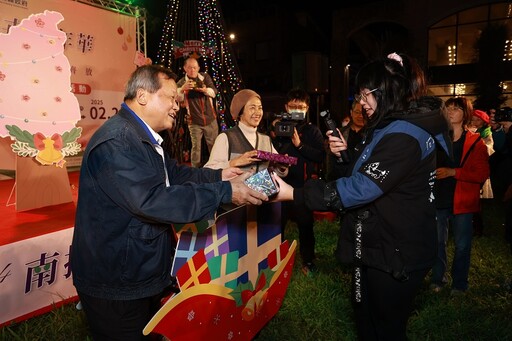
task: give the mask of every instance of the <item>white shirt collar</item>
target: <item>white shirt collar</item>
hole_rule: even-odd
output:
[[[150,132],[157,142],[160,146],[163,141],[163,137],[162,139],[161,135],[156,132],[141,118],[142,122],[147,126]]]

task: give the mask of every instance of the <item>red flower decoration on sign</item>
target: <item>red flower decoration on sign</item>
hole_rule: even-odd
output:
[[[39,19],[35,20],[36,26],[40,28],[44,28],[45,24],[44,20],[40,19],[42,18],[37,18]]]
[[[22,100],[28,102],[30,100],[30,96],[26,95],[22,95]]]
[[[22,44],[22,48],[28,50],[31,48],[31,45],[27,43],[23,43],[25,44]]]
[[[0,81],[4,81],[6,77],[6,75],[1,72],[0,73]]]

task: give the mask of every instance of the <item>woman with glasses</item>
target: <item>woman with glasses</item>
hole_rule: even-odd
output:
[[[218,135],[213,146],[209,159],[204,167],[216,169],[224,169],[230,167],[237,167],[247,171],[251,170],[256,172],[264,169],[269,166],[269,161],[260,160],[257,156],[257,150],[275,153],[277,152],[269,136],[258,131],[258,127],[263,117],[263,108],[260,95],[254,91],[249,89],[243,89],[235,94],[230,105],[230,111],[234,120],[238,122],[236,126]],[[286,165],[279,164],[274,169],[278,175],[283,177],[287,175],[288,169]]]
[[[449,153],[448,124],[443,114],[442,101],[436,98],[424,97],[426,90],[424,74],[418,64],[411,58],[393,53],[386,58],[370,62],[362,67],[356,77],[355,85],[359,92],[356,98],[363,107],[367,120],[367,135],[358,147],[359,153],[352,162],[349,174],[334,181],[311,180],[301,189],[294,189],[279,178],[280,191],[277,200],[303,201],[311,208],[317,210],[340,210],[344,212],[342,222],[341,260],[353,264],[353,303],[357,330],[360,340],[406,340],[406,328],[408,319],[413,309],[413,301],[436,258],[436,246],[437,238],[433,189],[436,172],[436,150],[440,145]],[[328,131],[330,151],[338,156],[347,147],[345,139],[334,137]]]

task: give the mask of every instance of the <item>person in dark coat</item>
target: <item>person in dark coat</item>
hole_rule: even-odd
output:
[[[415,60],[407,56],[394,53],[385,58],[369,62],[361,68],[356,77],[355,87],[359,92],[355,97],[362,105],[367,117],[367,135],[359,147],[359,156],[352,161],[350,173],[331,182],[320,180],[309,180],[303,187],[294,189],[281,179],[276,177],[280,187],[277,200],[292,200],[305,203],[311,210],[343,210],[342,233],[342,260],[353,265],[353,299],[357,331],[361,340],[406,340],[407,321],[413,310],[413,302],[436,258],[437,231],[433,188],[436,175],[436,150],[441,147],[450,154],[449,126],[444,114],[444,106],[440,99],[424,96],[426,92],[424,74]],[[348,145],[345,140],[329,133],[329,150],[339,158]]]
[[[243,181],[252,174],[233,167],[223,170],[201,169],[179,164],[165,153],[161,146],[162,138],[157,132],[173,128],[178,110],[176,76],[170,69],[154,65],[146,65],[135,70],[127,84],[124,101],[119,112],[107,121],[95,132],[86,148],[81,166],[75,226],[70,255],[73,282],[86,315],[93,340],[144,340],[142,330],[160,307],[160,300],[172,286],[171,270],[173,251],[176,244],[172,223],[184,223],[213,218],[218,207],[223,203],[246,204],[259,204],[268,200],[266,196],[249,188]]]

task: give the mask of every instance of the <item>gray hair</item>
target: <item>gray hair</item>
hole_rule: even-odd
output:
[[[160,65],[146,65],[137,68],[133,73],[128,81],[126,86],[124,100],[130,100],[135,98],[138,89],[144,89],[150,93],[154,93],[158,91],[161,87],[160,79],[160,75],[164,75],[164,78],[169,79],[176,81],[177,76],[171,69],[164,67]]]

